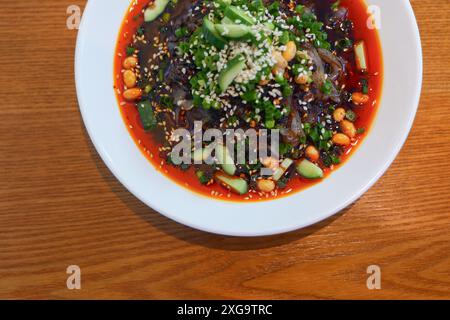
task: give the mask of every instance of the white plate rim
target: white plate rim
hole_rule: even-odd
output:
[[[84,72],[80,68],[81,51],[82,43],[88,35],[84,28],[85,20],[85,14],[80,25],[77,41],[77,46],[75,56],[75,72],[76,86],[80,109],[86,129],[97,151],[108,168],[123,185],[140,200],[167,217],[182,224],[207,232],[232,236],[240,236],[244,237],[263,236],[285,233],[306,227],[326,219],[350,205],[364,194],[386,171],[395,159],[403,146],[407,138],[412,127],[417,110],[421,93],[423,68],[422,57],[422,50],[419,31],[412,7],[408,0],[401,0],[406,7],[413,37],[414,37],[419,64],[415,76],[417,86],[413,89],[414,95],[411,100],[414,107],[410,110],[406,125],[401,135],[395,143],[395,147],[391,150],[390,155],[372,176],[358,191],[337,205],[333,209],[323,213],[310,220],[293,223],[283,227],[266,228],[260,231],[256,230],[247,231],[239,228],[235,230],[228,228],[224,228],[194,223],[187,217],[167,210],[159,204],[155,203],[150,203],[143,194],[132,185],[128,181],[115,166],[112,160],[104,151],[102,147],[101,142],[96,136],[88,116],[89,110],[84,100],[80,89],[81,85],[81,80],[80,75]],[[87,13],[93,0],[89,0],[85,9]],[[290,196],[290,198],[296,197],[297,194]]]

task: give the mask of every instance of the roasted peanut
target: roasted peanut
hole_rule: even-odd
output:
[[[257,188],[261,191],[267,193],[268,193],[272,192],[275,188],[276,186],[274,180],[262,179],[257,181]]]
[[[276,65],[272,70],[272,74],[275,76],[280,74],[283,75],[284,75],[285,69],[283,68],[278,68]]]
[[[129,56],[131,57],[127,57],[123,62],[123,65],[124,69],[129,70],[136,67],[138,64],[138,59],[136,57],[132,56]]]
[[[130,70],[126,70],[123,75],[124,83],[127,88],[134,88],[136,85],[137,80],[134,72]]]
[[[295,81],[297,84],[304,85],[308,84],[308,83],[310,79],[308,75],[304,74],[299,74],[295,79]]]
[[[284,59],[288,62],[294,59],[296,55],[297,48],[295,43],[294,41],[290,41],[286,44],[286,48],[283,52],[282,55]]]
[[[347,120],[343,120],[340,124],[340,125],[342,132],[350,138],[354,138],[356,135],[356,130],[355,125],[351,122]]]
[[[279,161],[272,157],[269,157],[262,159],[261,162],[266,168],[275,169],[279,167]]]
[[[265,86],[266,85],[270,82],[269,81],[268,79],[262,79],[259,81],[259,85]]]
[[[336,122],[340,122],[344,120],[346,115],[346,112],[344,108],[338,108],[334,111],[333,116],[333,117]]]
[[[369,101],[370,97],[367,95],[360,92],[356,92],[352,94],[352,102],[357,105],[363,105],[367,103]]]
[[[133,88],[125,91],[124,90],[123,96],[125,100],[130,101],[130,102],[135,101],[141,97],[142,95],[142,90],[139,88]]]
[[[273,57],[275,61],[276,62],[275,67],[279,69],[283,69],[283,71],[286,67],[287,69],[288,63],[281,53],[277,51],[274,51],[272,54]]]
[[[333,136],[332,141],[334,144],[342,146],[346,146],[350,145],[351,141],[349,137],[344,134],[340,133],[338,133]]]
[[[317,162],[319,159],[320,155],[318,150],[313,146],[308,146],[306,149],[305,153],[307,158],[312,161],[315,162]]]

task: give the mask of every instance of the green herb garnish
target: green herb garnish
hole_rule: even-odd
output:
[[[333,88],[333,84],[332,83],[328,78],[324,83],[321,88],[321,92],[325,94],[326,95],[332,94],[331,93]]]
[[[356,121],[357,116],[355,112],[349,109],[349,110],[346,111],[346,115],[345,115],[348,120],[352,122]]]
[[[136,49],[130,46],[129,45],[126,49],[126,54],[127,56],[131,56],[135,53]]]

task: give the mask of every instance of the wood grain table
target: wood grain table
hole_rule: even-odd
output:
[[[246,239],[217,236],[193,230],[166,219],[137,200],[113,177],[94,150],[81,120],[75,93],[73,67],[76,31],[66,28],[67,6],[74,4],[84,8],[85,1],[79,0],[2,1],[0,13],[0,176],[0,298],[67,299],[98,298],[167,299],[239,298],[258,299],[349,299],[450,298],[450,130],[450,2],[446,0],[412,0],[420,27],[424,52],[424,86],[419,111],[409,139],[393,165],[374,187],[352,206],[327,221],[309,228],[280,236]],[[82,270],[82,290],[67,290],[66,267],[77,264]],[[368,290],[366,286],[368,265],[378,265],[381,269],[381,290]]]

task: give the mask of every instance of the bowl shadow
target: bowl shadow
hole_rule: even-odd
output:
[[[98,171],[113,193],[135,214],[158,230],[170,236],[182,241],[209,248],[233,251],[256,250],[270,248],[284,245],[307,237],[315,233],[328,226],[352,208],[353,204],[327,219],[308,227],[280,235],[255,237],[234,237],[214,234],[198,230],[185,226],[162,215],[149,207],[138,199],[123,186],[110,171],[106,166],[98,154],[89,137],[86,130],[83,128],[84,137],[90,153],[90,157],[96,166]]]

